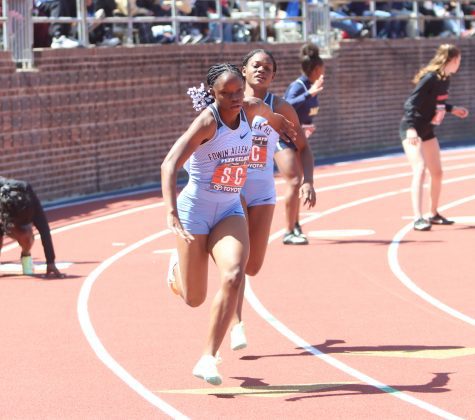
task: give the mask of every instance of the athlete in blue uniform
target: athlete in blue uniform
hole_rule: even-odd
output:
[[[318,113],[319,109],[318,93],[322,91],[323,87],[324,69],[324,63],[320,56],[318,47],[312,43],[307,43],[302,46],[300,52],[300,58],[302,75],[289,85],[283,98],[293,106],[297,113],[301,124],[308,139],[315,130],[315,126],[313,120]],[[286,147],[285,143],[280,146]]]
[[[275,192],[273,159],[279,136],[271,127],[263,125],[257,117],[253,122],[253,143],[250,157],[247,181],[242,192],[243,199],[247,213],[250,243],[250,254],[245,273],[254,277],[262,267],[267,247],[275,204]],[[246,78],[245,97],[262,99],[276,112],[283,115],[296,125],[298,134],[295,142],[296,146],[301,152],[298,156],[302,159],[295,164],[303,167],[305,175],[304,181],[297,189],[303,199],[305,204],[310,208],[315,205],[315,192],[313,186],[313,157],[303,132],[299,125],[297,114],[293,108],[284,100],[268,92],[271,83],[275,75],[277,66],[271,53],[261,49],[250,51],[243,59],[243,74]],[[231,348],[235,350],[245,348],[247,344],[243,323],[241,319],[244,288],[243,283],[235,316],[233,317],[231,333]],[[291,232],[292,240],[299,239]]]
[[[290,84],[284,96],[285,99],[296,111],[307,140],[315,130],[313,119],[318,112],[318,103],[317,94],[323,90],[323,62],[319,55],[318,47],[310,42],[302,46],[300,52],[300,61],[303,75]],[[286,210],[287,232],[282,240],[286,244],[307,244],[308,240],[302,231],[299,221],[299,207],[300,203],[298,191],[302,177],[296,145],[281,140],[278,144],[275,159],[277,166],[287,183],[287,193],[285,198]]]
[[[404,105],[404,114],[400,126],[400,134],[404,150],[412,167],[413,173],[411,188],[411,196],[414,215],[414,229],[420,231],[430,230],[432,224],[446,225],[454,223],[437,213],[442,183],[442,170],[439,144],[433,130],[435,126],[440,125],[447,111],[460,118],[467,118],[468,112],[467,108],[453,106],[447,103],[450,76],[458,71],[461,59],[461,52],[457,47],[451,44],[442,44],[437,50],[435,55],[430,62],[417,73],[413,81],[416,86]],[[431,199],[429,220],[423,218],[422,209],[422,200],[423,188],[426,166],[431,176],[430,195]]]
[[[209,95],[202,91],[206,99],[210,98],[215,102],[206,108],[191,124],[187,131],[173,145],[161,166],[163,196],[167,209],[167,224],[177,237],[177,254],[171,258],[168,277],[169,287],[181,296],[188,305],[195,307],[203,303],[206,297],[207,285],[208,255],[211,255],[217,266],[221,281],[221,286],[213,302],[208,337],[203,355],[193,369],[193,375],[215,385],[221,384],[222,380],[216,366],[217,360],[216,355],[236,307],[238,291],[243,280],[249,253],[249,239],[247,226],[240,200],[240,192],[245,182],[251,145],[251,128],[248,122],[260,115],[284,135],[294,138],[296,134],[290,122],[280,115],[274,114],[268,106],[256,99],[244,101],[244,81],[240,70],[235,66],[228,64],[217,64],[209,69],[207,79]],[[177,200],[176,188],[177,172],[183,165],[190,175],[188,183]],[[199,102],[195,89],[194,102]]]

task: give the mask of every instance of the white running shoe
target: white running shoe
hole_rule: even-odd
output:
[[[98,46],[105,47],[114,47],[120,45],[121,42],[119,38],[115,37],[111,37],[107,38],[107,37],[102,40],[102,41],[97,43],[96,45]]]
[[[231,342],[231,349],[235,351],[238,350],[243,349],[247,347],[247,341],[244,328],[244,324],[241,320],[241,322],[233,326],[230,332]]]
[[[21,259],[22,271],[24,275],[33,275],[34,273],[34,267],[31,256],[22,256]]]
[[[178,254],[176,249],[174,249],[171,254],[169,264],[167,276],[167,284],[170,289],[175,294],[179,295],[179,292],[176,286],[176,284],[174,272],[175,266],[177,266],[178,262]]]
[[[64,35],[62,35],[58,37],[54,37],[52,41],[51,46],[52,49],[67,48],[76,48],[80,46],[80,45],[79,41],[73,38],[67,37]]]
[[[217,367],[217,361],[215,357],[211,355],[203,355],[194,367],[192,372],[195,377],[202,379],[209,383],[213,385],[220,385],[222,382],[222,378],[219,373]]]

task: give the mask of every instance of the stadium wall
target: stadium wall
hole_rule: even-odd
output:
[[[8,52],[0,52],[0,175],[31,181],[42,199],[47,201],[92,194],[160,182],[160,165],[171,144],[178,138],[195,116],[190,100],[186,94],[187,88],[205,81],[207,69],[213,63],[227,61],[237,63],[251,49],[263,45],[228,44],[210,45],[174,45],[62,50],[36,50],[34,71],[16,71]],[[436,39],[409,40],[369,40],[344,42],[333,58],[326,60],[326,75],[325,90],[320,96],[320,112],[316,119],[317,130],[310,141],[317,162],[323,158],[367,152],[394,150],[399,147],[398,128],[403,103],[412,87],[410,81],[418,68],[428,62],[441,40]],[[475,64],[475,43],[470,40],[456,40],[463,52],[462,65],[458,74],[453,77],[450,102],[466,106],[472,111],[471,116],[463,121],[449,115],[438,131],[440,140],[448,142],[475,139],[475,107],[473,75]],[[273,52],[278,63],[278,70],[273,89],[276,94],[283,94],[287,85],[300,74],[297,44],[273,44],[263,46]]]

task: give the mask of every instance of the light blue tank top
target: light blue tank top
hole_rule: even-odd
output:
[[[279,139],[279,134],[269,125],[263,125],[261,124],[267,120],[264,117],[256,116],[252,123],[252,147],[249,160],[248,176],[247,180],[273,178],[274,167],[273,160],[277,143]],[[267,93],[263,101],[270,106],[273,112],[274,110],[274,95],[270,93]]]
[[[212,138],[197,148],[186,162],[184,166],[189,175],[189,180],[185,189],[188,194],[214,201],[219,201],[223,202],[237,198],[246,180],[251,145],[251,129],[243,110],[241,110],[239,126],[233,130],[223,123],[215,104],[211,104],[208,108],[212,113],[217,123],[217,130]]]

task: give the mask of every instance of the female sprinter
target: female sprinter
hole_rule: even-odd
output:
[[[217,64],[210,68],[207,75],[209,93],[199,89],[192,89],[192,96],[195,104],[202,101],[213,102],[194,120],[186,131],[172,147],[161,166],[163,196],[167,209],[167,224],[177,238],[177,253],[171,257],[168,279],[169,287],[190,306],[197,307],[206,300],[208,278],[208,255],[212,257],[217,266],[221,282],[220,288],[213,300],[208,334],[203,354],[193,369],[193,375],[215,385],[221,384],[222,379],[218,371],[216,355],[236,308],[238,294],[249,256],[249,239],[247,226],[239,194],[245,181],[251,146],[251,128],[249,123],[258,115],[262,116],[283,135],[294,139],[296,134],[290,122],[280,115],[274,114],[268,106],[256,99],[244,100],[244,80],[239,68],[229,64]],[[176,189],[177,171],[184,165],[189,175],[189,182],[177,198]]]
[[[279,140],[279,134],[269,126],[262,125],[257,117],[253,122],[253,142],[248,171],[247,181],[242,191],[244,205],[247,210],[250,244],[250,254],[245,273],[254,277],[262,267],[266,251],[276,199],[273,168],[273,161],[276,145]],[[246,81],[245,96],[251,98],[260,98],[272,108],[274,112],[281,114],[294,123],[297,130],[297,137],[295,142],[289,142],[302,152],[299,155],[301,161],[296,161],[295,165],[304,169],[304,181],[297,189],[297,200],[301,196],[305,205],[309,208],[314,207],[316,199],[313,184],[313,157],[299,123],[297,115],[293,108],[284,100],[267,91],[276,73],[277,66],[274,58],[270,52],[260,49],[249,52],[243,59],[242,70]],[[237,310],[232,322],[231,337],[231,349],[236,350],[247,347],[247,341],[241,316],[244,293],[244,282],[239,295]],[[283,243],[293,243],[299,239],[289,226]]]

